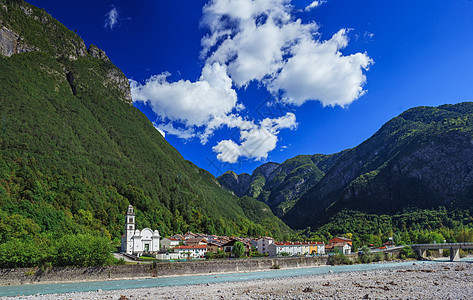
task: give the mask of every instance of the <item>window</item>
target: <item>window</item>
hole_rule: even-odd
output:
[[[131,224],[129,227],[129,230],[132,230],[133,228],[133,226]]]

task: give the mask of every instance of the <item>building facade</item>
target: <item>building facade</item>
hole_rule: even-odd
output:
[[[125,232],[122,238],[121,245],[121,251],[129,254],[133,254],[139,256],[145,253],[157,253],[160,248],[160,237],[158,229],[153,231],[148,228],[141,230],[135,229],[135,214],[133,210],[133,206],[129,205],[127,212],[125,216]]]
[[[259,253],[262,254],[269,254],[269,245],[273,243],[274,242],[273,238],[269,237],[260,237],[256,242],[256,247]]]

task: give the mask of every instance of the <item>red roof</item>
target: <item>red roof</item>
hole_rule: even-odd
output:
[[[282,246],[289,246],[296,245],[294,246],[303,245],[310,245],[323,244],[323,242],[290,242],[287,241],[283,242],[274,242],[275,245]]]
[[[175,249],[206,249],[207,247],[207,245],[195,245],[189,246],[181,245],[174,248]]]

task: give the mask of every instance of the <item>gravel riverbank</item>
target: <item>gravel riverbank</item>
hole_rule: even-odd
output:
[[[407,267],[360,272],[334,273],[319,275],[256,280],[252,281],[209,284],[138,289],[90,292],[6,298],[7,299],[119,299],[123,300],[130,299],[326,299],[330,298],[345,299],[453,299],[471,299],[473,295],[473,264],[465,262],[441,262],[430,264],[415,263]]]

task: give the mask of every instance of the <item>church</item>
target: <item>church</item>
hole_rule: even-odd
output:
[[[125,216],[125,232],[122,237],[121,246],[121,251],[126,253],[135,255],[140,256],[144,253],[157,253],[160,248],[160,237],[158,229],[153,231],[148,228],[141,230],[135,229],[135,214],[133,210],[133,206],[129,204],[127,212]]]

